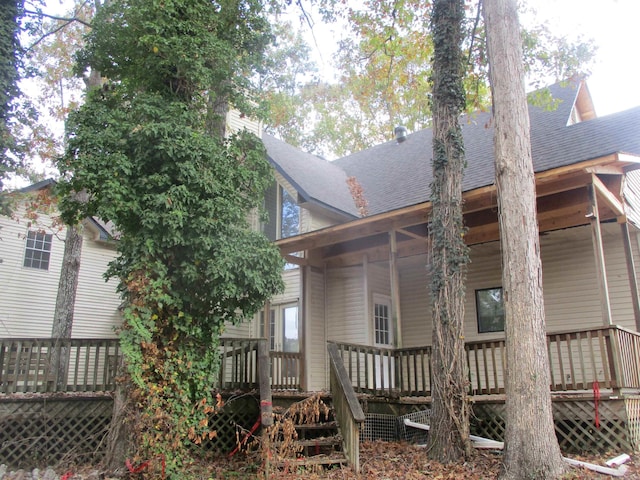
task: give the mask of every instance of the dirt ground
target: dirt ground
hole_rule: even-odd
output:
[[[361,474],[356,474],[348,468],[335,468],[327,470],[302,470],[291,464],[288,472],[277,471],[268,478],[289,480],[298,479],[312,480],[319,479],[332,479],[339,480],[354,479],[363,480],[368,479],[385,480],[408,479],[406,480],[429,479],[441,480],[456,479],[484,480],[497,479],[501,468],[501,454],[492,452],[478,451],[473,461],[452,465],[444,465],[426,460],[425,449],[404,443],[388,442],[368,442],[361,445],[360,455],[361,465]],[[210,471],[211,478],[226,479],[251,478],[266,478],[260,473],[262,469],[257,458],[240,455],[231,459],[223,458],[217,460]],[[612,477],[581,468],[571,467],[565,478],[574,480],[591,479],[608,479]],[[632,460],[625,464],[628,468],[623,478],[630,480],[640,480],[640,457],[632,456]],[[614,453],[608,456],[598,457],[569,456],[574,459],[605,466],[605,461],[620,454]]]

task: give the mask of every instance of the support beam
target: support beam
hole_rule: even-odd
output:
[[[592,183],[595,188],[598,195],[611,209],[617,216],[624,215],[624,208],[622,204],[618,199],[604,184],[594,173],[592,176]]]
[[[621,217],[620,224],[624,248],[630,288],[631,294],[631,300],[633,308],[636,326],[636,330],[640,332],[640,299],[638,295],[638,282],[636,272],[631,240],[627,220],[626,222],[626,217]]]
[[[396,230],[389,232],[389,239],[390,259],[389,266],[390,276],[391,298],[392,307],[394,322],[396,348],[402,348],[403,343],[402,340],[402,324],[401,319],[400,296],[399,276],[397,262],[397,255],[398,257]]]
[[[603,323],[605,326],[612,325],[612,318],[604,254],[597,198],[595,185],[589,185],[588,189],[590,204],[590,209],[586,216],[590,221],[592,229],[592,238],[596,265],[597,277],[599,285],[600,297],[602,311]]]

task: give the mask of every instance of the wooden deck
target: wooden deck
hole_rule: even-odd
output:
[[[585,450],[596,444],[611,449],[640,449],[640,334],[615,326],[551,333],[546,336],[556,430],[566,450]],[[117,359],[120,354],[117,339],[88,339],[57,342],[53,339],[0,339],[0,400],[4,394],[73,392],[108,392],[114,390]],[[331,342],[329,346],[332,397],[341,399],[339,415],[361,425],[361,419],[353,413],[355,394],[370,407],[375,404],[402,405],[413,411],[429,407],[431,392],[430,346],[395,349]],[[252,391],[269,405],[272,391],[276,402],[279,395],[303,395],[303,356],[299,353],[267,352],[266,339],[226,339],[221,339],[219,348],[221,363],[216,389],[225,392]],[[469,397],[473,404],[476,434],[500,440],[504,429],[504,405],[505,343],[502,338],[478,342],[468,342],[465,347],[469,376]],[[356,456],[350,460],[357,464],[357,437],[351,424],[345,450]],[[55,351],[63,351],[69,360],[61,382],[55,364],[58,356]]]

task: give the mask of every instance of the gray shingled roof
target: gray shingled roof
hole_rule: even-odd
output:
[[[264,132],[262,138],[269,159],[276,169],[280,173],[292,184],[304,201],[315,203],[340,213],[357,218],[359,214],[352,197],[347,182],[347,175],[344,170],[333,163],[302,151]]]
[[[337,209],[358,216],[346,183],[346,177],[354,176],[363,188],[370,215],[385,212],[428,201],[430,194],[432,150],[432,131],[428,129],[409,134],[403,143],[391,141],[331,162],[306,154],[269,136],[264,137],[268,152],[279,171],[304,195]],[[557,84],[549,87],[553,97],[559,101],[557,108],[552,109],[530,106],[532,152],[535,172],[540,172],[620,152],[640,155],[640,107],[616,114],[602,117],[567,126],[578,91],[578,84]],[[494,184],[493,128],[489,111],[463,117],[462,124],[467,164],[462,188],[466,191]]]

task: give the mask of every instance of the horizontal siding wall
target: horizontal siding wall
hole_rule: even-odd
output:
[[[85,237],[82,252],[82,256],[74,317],[74,323],[72,337],[77,338],[110,338],[116,336],[115,328],[120,326],[122,320],[119,308],[122,303],[120,296],[116,292],[118,279],[112,278],[108,282],[103,278],[109,264],[116,256],[115,246],[89,240]]]
[[[603,325],[591,230],[588,225],[549,233],[541,237],[545,307],[547,331],[554,332],[599,326]],[[403,345],[408,346],[431,345],[431,321],[427,274],[425,268],[426,256],[417,256],[403,259],[400,264],[401,306],[403,334]],[[500,338],[504,334],[495,332],[479,334],[477,328],[475,290],[502,286],[500,246],[499,241],[471,247],[466,289],[464,334],[467,341]],[[613,323],[634,330],[636,330],[624,252],[619,225],[610,223],[602,225],[604,247]],[[640,267],[640,256],[638,250],[638,233],[634,231],[631,236],[636,270]]]
[[[348,268],[336,269],[328,271],[327,292],[327,308],[328,340],[342,342],[364,344],[368,342],[367,328],[363,328],[365,320],[365,297],[363,267],[350,267]]]
[[[65,230],[60,231],[53,238],[50,264],[48,270],[41,270],[23,267],[26,234],[28,230],[26,220],[17,221],[4,217],[0,217],[0,283],[2,290],[0,297],[0,337],[47,337],[51,335],[52,322],[64,249]],[[105,282],[103,274],[109,261],[116,257],[113,247],[93,240],[94,232],[85,228],[79,281],[72,334],[73,338],[90,337],[115,337],[114,328],[121,323],[118,307],[121,302],[117,294],[115,281]],[[47,230],[46,226],[51,225],[53,220],[48,215],[40,215],[38,221],[42,229]],[[23,211],[17,209],[16,214],[19,219]]]
[[[305,320],[305,328],[307,350],[306,355],[307,377],[307,391],[318,391],[328,388],[328,361],[326,343],[327,337],[325,315],[325,294],[324,274],[320,269],[309,268],[307,278],[307,293],[306,297],[307,309]]]
[[[403,259],[399,263],[399,272],[403,343],[403,347],[412,347],[430,345],[432,336],[432,322],[429,287],[426,265],[426,254]]]

